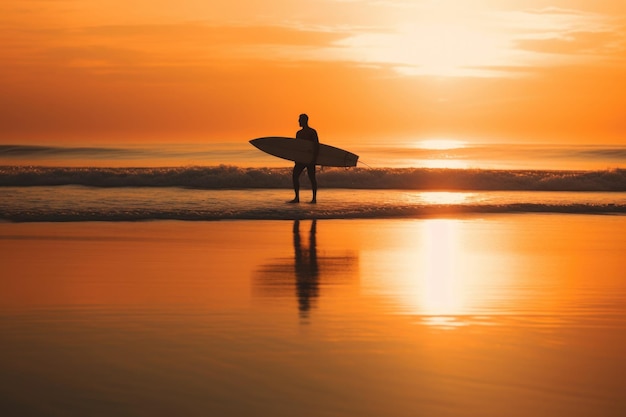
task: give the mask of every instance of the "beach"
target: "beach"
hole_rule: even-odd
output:
[[[46,1],[3,0],[0,4],[0,293],[0,417],[626,417],[626,135],[626,77],[626,1],[432,1],[428,0],[320,1],[310,8],[295,0],[187,1]]]
[[[0,352],[0,406],[10,416],[88,415],[93,416],[209,416],[503,416],[622,416],[626,406],[623,396],[626,340],[626,288],[622,260],[626,249],[626,219],[623,215],[472,213],[428,218],[102,222],[0,223]]]

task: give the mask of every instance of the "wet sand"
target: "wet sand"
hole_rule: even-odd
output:
[[[622,262],[626,247],[626,216],[526,215],[465,216],[451,219],[185,222],[0,224],[0,407],[11,416],[98,415],[273,416],[556,416],[622,416],[625,409],[623,377],[626,373],[626,281]]]

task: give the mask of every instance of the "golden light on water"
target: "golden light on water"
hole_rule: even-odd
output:
[[[464,192],[447,192],[436,191],[432,192],[419,192],[419,198],[425,202],[429,204],[462,204],[475,195],[476,194]]]
[[[445,150],[463,148],[467,146],[466,142],[460,140],[450,139],[426,139],[428,140],[423,140],[417,143],[417,147],[422,149],[437,150]]]
[[[459,249],[458,229],[456,226],[457,220],[438,219],[427,222],[422,230],[422,238],[427,244],[421,253],[421,258],[416,272],[420,290],[417,296],[420,310],[427,316],[456,316],[464,313],[466,290],[457,272],[458,258],[463,254]]]
[[[394,255],[393,269],[388,269],[384,272],[385,282],[371,282],[374,293],[385,294],[393,300],[394,309],[402,314],[414,315],[425,324],[447,329],[465,325],[467,321],[463,318],[487,307],[484,294],[473,289],[484,284],[483,276],[471,272],[471,253],[468,249],[463,221],[455,219],[430,219],[411,224],[406,224],[394,234],[394,244],[400,247]],[[441,198],[455,199],[460,198],[451,193]],[[376,263],[367,267],[376,270]]]
[[[414,161],[414,165],[425,168],[440,169],[438,168],[457,169],[464,169],[469,168],[468,161],[459,157],[461,156],[453,151],[467,148],[467,142],[461,140],[445,138],[432,138],[415,142],[412,146],[424,154],[422,158]]]
[[[509,259],[498,257],[498,241],[475,241],[469,231],[467,222],[459,219],[426,219],[419,222],[405,225],[394,233],[394,244],[400,246],[393,262],[395,268],[386,270],[384,282],[372,283],[372,291],[381,294],[385,294],[393,300],[393,309],[399,313],[414,316],[423,324],[440,329],[452,329],[483,321],[482,317],[497,309],[502,298],[511,299],[517,296],[502,288],[505,282],[510,284],[513,277],[501,274],[512,266]],[[463,201],[467,196],[460,193],[420,193],[421,199],[451,203]]]
[[[488,216],[484,218],[428,218],[403,222],[376,235],[376,244],[359,258],[363,274],[362,285],[369,293],[384,300],[383,308],[393,313],[412,317],[419,323],[438,329],[447,330],[474,325],[487,326],[505,322],[512,317],[523,317],[534,325],[540,325],[549,328],[560,326],[564,319],[580,316],[597,307],[594,283],[587,278],[594,274],[610,277],[620,277],[617,264],[609,259],[617,252],[604,244],[605,234],[610,235],[611,225],[598,226],[606,220],[590,219],[588,224],[579,224],[576,218],[565,219],[565,224],[557,224],[550,216],[528,217],[523,222]],[[456,193],[432,193],[418,198],[454,202],[466,197]],[[568,234],[571,227],[583,236],[594,236],[584,239],[570,239]],[[623,284],[620,279],[605,284],[617,287]]]
[[[422,191],[418,192],[407,192],[404,197],[404,199],[407,203],[414,204],[445,205],[460,204],[467,203],[476,198],[476,193],[441,191]]]
[[[431,159],[429,160],[420,160],[416,165],[423,168],[438,169],[466,169],[471,166],[465,161],[460,160],[456,159]]]

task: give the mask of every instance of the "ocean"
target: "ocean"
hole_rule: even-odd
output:
[[[326,416],[549,417],[557,415],[619,417],[626,409],[623,378],[626,371],[626,289],[623,260],[626,249],[626,148],[615,146],[494,145],[445,150],[402,147],[352,149],[365,163],[354,168],[320,168],[318,204],[308,204],[308,178],[302,177],[301,204],[291,204],[291,163],[268,156],[245,143],[239,144],[94,147],[0,146],[0,408],[5,416]]]
[[[554,212],[559,213],[626,213],[626,147],[606,146],[484,145],[454,149],[382,148],[360,149],[361,161],[370,160],[354,168],[321,168],[318,173],[320,192],[317,206],[282,204],[291,199],[291,163],[262,153],[247,144],[133,146],[123,147],[69,147],[0,145],[0,190],[3,202],[0,218],[7,221],[170,220],[359,218],[388,218],[445,215],[460,213]],[[303,175],[303,199],[307,198],[308,178]]]

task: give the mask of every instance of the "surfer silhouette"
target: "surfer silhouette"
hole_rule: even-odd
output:
[[[312,128],[308,125],[308,115],[302,113],[299,117],[299,124],[301,128],[296,134],[296,140],[308,140],[314,142],[314,147],[312,160],[308,164],[296,162],[293,169],[292,179],[295,197],[290,203],[299,203],[300,177],[305,168],[306,168],[312,189],[312,198],[311,203],[316,203],[317,187],[317,183],[315,174],[316,162],[319,151],[319,140],[316,130]]]

